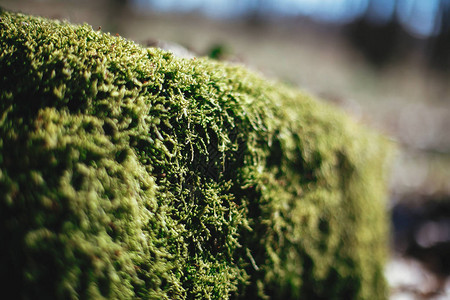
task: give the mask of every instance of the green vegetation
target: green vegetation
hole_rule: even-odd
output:
[[[0,18],[0,231],[0,279],[4,293],[15,293],[19,299],[69,299],[226,299],[230,298],[313,299],[384,299],[386,295],[383,266],[387,250],[387,223],[385,213],[385,174],[387,141],[357,125],[340,112],[280,83],[269,81],[243,67],[205,59],[181,59],[161,50],[144,48],[130,41],[81,26],[1,11]]]

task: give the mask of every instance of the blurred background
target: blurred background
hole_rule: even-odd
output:
[[[244,64],[267,77],[282,81],[306,91],[345,110],[360,122],[391,137],[401,147],[392,169],[389,210],[392,217],[391,259],[385,271],[391,288],[391,299],[450,299],[450,293],[450,72],[450,0],[170,0],[0,0],[0,6],[9,10],[65,20],[75,23],[88,23],[95,29],[120,35],[146,46],[156,46],[168,49],[182,56],[204,56]]]

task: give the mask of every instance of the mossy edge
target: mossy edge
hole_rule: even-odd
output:
[[[130,41],[82,26],[2,11],[0,18],[0,134],[2,138],[0,144],[0,239],[9,242],[2,246],[0,279],[5,288],[23,297],[60,298],[167,299],[202,298],[343,299],[385,299],[388,293],[382,272],[387,250],[386,190],[385,179],[389,146],[385,139],[355,123],[339,111],[280,83],[270,81],[240,66],[205,59],[181,59],[161,50],[142,47]]]

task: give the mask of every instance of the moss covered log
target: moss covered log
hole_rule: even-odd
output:
[[[93,30],[88,24],[81,26],[3,11],[0,15],[0,277],[3,292],[25,299],[383,299],[387,296],[383,271],[387,242],[385,169],[387,143],[382,137],[363,128],[338,111],[278,82],[271,82],[240,66],[205,59],[181,59],[161,50],[143,47],[121,37]]]

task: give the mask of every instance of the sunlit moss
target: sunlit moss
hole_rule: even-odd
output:
[[[0,228],[0,273],[3,290],[15,293],[18,298],[69,299],[203,299],[254,298],[289,299],[384,299],[386,295],[383,266],[386,254],[385,182],[386,140],[351,121],[341,113],[296,90],[268,80],[239,66],[202,59],[181,59],[161,50],[141,47],[130,41],[82,26],[6,12],[0,14]]]

